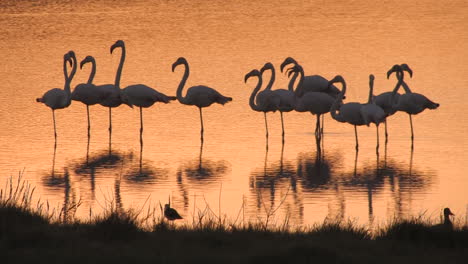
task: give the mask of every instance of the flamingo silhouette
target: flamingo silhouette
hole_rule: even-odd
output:
[[[322,92],[315,92],[309,91],[301,97],[296,98],[295,110],[299,112],[309,112],[314,115],[317,115],[315,134],[316,138],[321,139],[321,133],[320,116],[329,112],[335,100],[333,97],[326,93]],[[301,65],[295,64],[289,72],[289,76],[294,73],[294,75],[291,79],[291,83],[294,83],[298,75],[300,75],[296,90],[302,86],[305,78],[303,69]]]
[[[106,98],[111,93],[107,90],[101,89],[92,83],[96,72],[96,63],[94,57],[90,56],[86,56],[80,63],[80,68],[81,70],[86,63],[91,63],[92,65],[91,71],[88,79],[87,83],[81,83],[76,86],[71,94],[71,98],[72,100],[81,102],[86,105],[87,116],[88,128],[88,139],[90,136],[90,125],[89,106],[97,104]]]
[[[309,76],[304,76],[303,84],[296,88],[295,92],[298,97],[302,97],[305,93],[310,92],[322,92],[326,93],[334,98],[337,98],[340,92],[340,91],[337,87],[333,85],[329,85],[329,83],[327,79],[319,75],[311,75]],[[280,66],[280,67],[282,73],[284,69],[288,64],[293,64],[298,65],[297,61],[291,57],[287,57],[284,61]]]
[[[185,96],[182,95],[182,91],[187,80],[189,75],[189,66],[187,61],[184,57],[179,57],[176,62],[173,63],[172,68],[173,73],[177,66],[181,64],[185,66],[185,71],[180,83],[177,89],[177,99],[180,103],[188,105],[193,105],[198,107],[199,109],[201,125],[201,141],[203,142],[204,127],[203,125],[202,108],[207,107],[214,103],[218,103],[223,105],[228,102],[233,100],[231,99],[233,98],[224,96],[217,91],[212,88],[202,85],[193,86],[188,89]]]
[[[253,111],[264,112],[265,126],[266,134],[266,138],[268,138],[268,127],[266,113],[269,112],[274,112],[278,109],[279,101],[279,97],[275,96],[275,94],[270,91],[263,91],[264,97],[260,100],[254,101],[259,98],[257,97],[261,94],[257,92],[259,91],[262,85],[262,75],[260,71],[255,69],[245,75],[244,80],[246,84],[248,79],[255,76],[259,78],[256,86],[253,91],[249,99],[249,104]]]
[[[397,111],[394,107],[394,101],[398,101],[400,94],[396,92],[398,91],[400,84],[399,80],[395,87],[392,91],[382,93],[374,97],[374,101],[376,105],[380,106],[388,116],[392,115]],[[397,75],[402,74],[406,71],[409,73],[410,77],[412,77],[412,71],[407,64],[402,64],[400,65],[395,65],[392,67],[397,67],[395,70]],[[388,141],[387,118],[384,122],[385,128],[385,143],[389,142]],[[404,86],[405,92],[411,92],[407,86]],[[398,71],[399,67],[402,67],[403,73]],[[403,81],[404,75],[401,76]],[[397,77],[398,81],[399,79],[398,75]],[[389,78],[389,75],[386,76]]]
[[[288,87],[288,89],[277,89],[272,91],[275,95],[275,96],[279,97],[279,104],[277,108],[280,112],[282,128],[282,140],[284,143],[284,136],[285,134],[284,127],[283,112],[289,112],[294,110],[295,102],[295,95],[292,87]],[[273,65],[269,62],[262,67],[261,71],[262,75],[266,70],[271,70],[271,75],[270,80],[265,90],[270,90],[275,80],[275,69]]]
[[[76,70],[76,57],[73,62],[74,52],[70,51],[64,55],[63,69],[64,73],[65,80],[64,89],[56,88],[51,89],[44,93],[42,97],[36,99],[37,102],[43,103],[51,109],[53,114],[54,134],[55,142],[57,139],[56,127],[55,116],[55,110],[64,108],[68,107],[71,103],[71,97],[70,84],[72,79],[75,74]],[[67,69],[67,61],[72,67],[71,71],[70,76],[68,76]]]
[[[121,48],[121,56],[119,64],[116,75],[114,84],[110,84],[98,85],[97,88],[104,91],[108,93],[108,96],[103,100],[98,103],[105,107],[109,107],[109,136],[112,132],[112,117],[111,110],[113,107],[117,107],[126,102],[122,102],[120,84],[121,75],[126,54],[125,44],[123,40],[117,40],[110,48],[111,55],[116,48]],[[128,106],[132,107],[131,105]]]
[[[365,123],[368,127],[370,123],[374,123],[376,125],[377,141],[376,148],[376,152],[378,155],[379,143],[379,125],[381,122],[385,122],[387,115],[381,107],[377,105],[373,99],[373,94],[374,80],[375,78],[373,74],[369,74],[369,95],[367,104],[363,104],[360,111]]]
[[[344,123],[348,123],[354,126],[355,134],[355,138],[356,144],[355,146],[357,152],[359,148],[357,132],[357,126],[364,125],[365,123],[363,116],[362,118],[361,109],[362,105],[356,102],[352,102],[344,104],[342,104],[343,97],[345,96],[346,90],[346,85],[345,81],[341,75],[338,75],[328,82],[331,84],[339,82],[342,84],[342,90],[338,96],[335,100],[330,110],[333,119]]]
[[[168,103],[172,100],[178,99],[174,96],[168,96],[155,90],[155,89],[143,84],[136,84],[134,85],[130,85],[125,88],[121,91],[121,97],[123,102],[129,105],[135,105],[139,107],[140,111],[140,144],[143,144],[142,138],[143,128],[143,123],[142,108],[147,108],[153,105],[154,103],[159,102]]]
[[[439,104],[432,101],[425,96],[421,94],[412,92],[407,85],[403,80],[403,68],[401,65],[399,68],[394,66],[387,74],[389,77],[393,72],[398,71],[400,72],[399,76],[397,73],[397,78],[401,78],[399,80],[400,86],[403,86],[405,90],[405,93],[399,96],[398,100],[393,106],[396,111],[401,111],[405,112],[409,115],[411,130],[411,146],[413,149],[414,135],[412,120],[412,115],[418,114],[422,112],[426,109],[437,109],[439,106]]]

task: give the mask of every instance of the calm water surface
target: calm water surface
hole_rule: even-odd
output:
[[[450,207],[459,221],[466,221],[468,176],[465,172],[467,116],[463,111],[467,99],[468,73],[468,3],[464,1],[348,1],[142,1],[42,1],[1,1],[0,6],[0,93],[1,183],[25,169],[24,177],[36,187],[36,195],[60,207],[81,200],[78,216],[86,217],[90,211],[99,212],[110,200],[125,208],[158,206],[171,196],[173,206],[190,221],[195,208],[205,209],[206,203],[215,211],[235,220],[244,203],[245,215],[251,219],[264,218],[271,209],[280,206],[275,218],[280,222],[288,215],[292,224],[305,225],[321,222],[326,218],[353,219],[359,223],[374,225],[397,216],[404,217],[423,213],[436,218],[443,207]],[[270,138],[266,149],[263,114],[250,110],[248,100],[256,81],[243,82],[244,74],[270,61],[277,67],[288,55],[296,58],[304,67],[306,74],[319,74],[330,79],[340,73],[348,83],[347,101],[366,102],[369,73],[376,75],[375,94],[394,88],[395,79],[386,80],[386,71],[396,63],[408,63],[415,73],[407,82],[410,87],[442,105],[436,111],[427,110],[413,118],[415,129],[415,149],[411,150],[409,119],[406,114],[399,113],[389,118],[389,143],[384,145],[382,126],[380,156],[375,155],[375,127],[358,127],[360,150],[357,156],[354,147],[354,131],[352,126],[336,122],[326,115],[322,160],[317,153],[314,135],[315,117],[308,113],[285,113],[286,139],[282,146],[279,113],[269,114]],[[110,55],[109,48],[119,38],[126,42],[127,55],[121,79],[121,87],[142,82],[168,95],[174,95],[183,73],[181,68],[171,72],[171,64],[181,55],[189,61],[191,72],[187,85],[205,84],[235,99],[224,106],[214,105],[204,110],[205,142],[201,146],[198,108],[173,102],[167,105],[159,104],[144,110],[144,148],[139,147],[139,111],[125,106],[114,109],[111,150],[108,135],[108,110],[100,106],[91,106],[91,137],[88,143],[85,105],[75,102],[68,108],[56,112],[58,138],[55,150],[51,110],[34,100],[53,87],[63,87],[62,59],[64,53],[74,49],[80,62],[86,55],[95,56],[97,63],[96,84],[113,83],[121,52]],[[71,86],[87,81],[90,70],[88,65],[76,73]],[[289,79],[278,71],[274,88],[285,88]]]

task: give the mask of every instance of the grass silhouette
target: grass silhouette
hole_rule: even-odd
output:
[[[64,222],[61,210],[53,210],[44,202],[31,203],[34,189],[19,177],[17,181],[10,179],[6,187],[0,191],[0,254],[4,257],[2,263],[60,262],[75,263],[244,263],[308,263],[316,261],[331,263],[465,263],[468,256],[468,228],[460,225],[453,230],[433,230],[430,219],[420,217],[407,220],[396,220],[371,235],[367,229],[352,222],[329,221],[309,227],[291,227],[284,223],[266,225],[260,222],[231,222],[216,215],[208,208],[200,213],[190,222],[176,225],[164,219],[161,213],[156,208],[145,213],[140,211],[119,209],[112,205],[103,215],[93,217],[87,220],[80,220],[73,217]]]

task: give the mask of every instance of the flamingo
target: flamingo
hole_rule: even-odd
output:
[[[279,97],[279,104],[277,108],[280,112],[282,128],[282,139],[284,143],[284,134],[285,136],[284,127],[283,112],[289,112],[294,110],[295,102],[295,95],[293,90],[291,86],[287,89],[277,89],[272,91],[275,95],[275,96]],[[270,80],[265,90],[270,90],[274,82],[275,78],[275,70],[274,65],[268,62],[262,68],[260,72],[263,74],[265,70],[271,70],[271,75]]]
[[[335,99],[327,93],[321,92],[315,92],[309,91],[301,97],[296,98],[295,110],[299,112],[309,112],[314,115],[317,115],[315,134],[316,138],[320,139],[321,135],[320,122],[320,116],[329,112],[333,103]],[[290,83],[294,83],[296,78],[299,73],[300,77],[296,90],[302,86],[305,78],[303,69],[301,65],[295,64],[289,73],[290,76],[293,72],[295,74],[291,79]]]
[[[125,45],[123,40],[117,40],[110,48],[111,55],[116,48],[121,48],[121,56],[120,60],[115,79],[115,83],[113,84],[98,85],[97,88],[101,90],[105,91],[109,94],[105,99],[99,102],[99,104],[105,107],[109,107],[109,135],[111,135],[112,131],[111,110],[113,107],[117,107],[124,103],[121,98],[120,80],[124,62],[126,54]],[[128,106],[132,107],[131,105]]]
[[[266,134],[266,138],[268,138],[268,127],[266,113],[269,112],[274,112],[278,109],[279,101],[279,97],[275,96],[275,94],[270,91],[262,91],[264,96],[261,100],[258,100],[260,93],[258,93],[262,85],[262,75],[260,71],[255,69],[245,75],[244,82],[245,80],[245,84],[249,78],[256,76],[258,77],[258,82],[251,95],[249,99],[249,104],[252,110],[264,113],[265,124]],[[255,103],[255,98],[257,100]]]
[[[387,115],[381,107],[377,105],[373,99],[373,92],[374,80],[375,78],[373,74],[369,74],[369,95],[367,104],[363,104],[360,111],[365,123],[368,127],[370,123],[374,123],[376,125],[377,137],[376,153],[378,153],[379,145],[379,125],[381,122],[385,122]]]
[[[342,90],[338,96],[335,100],[330,110],[333,119],[344,123],[348,123],[354,126],[356,144],[355,148],[357,153],[359,146],[358,141],[357,130],[357,126],[364,125],[365,123],[363,116],[362,118],[361,109],[362,105],[356,102],[352,102],[344,104],[342,104],[343,97],[345,96],[346,90],[346,85],[345,81],[341,75],[338,75],[328,82],[331,84],[339,82],[342,84]]]
[[[64,73],[65,80],[64,89],[56,88],[51,89],[44,93],[42,97],[36,99],[37,102],[43,103],[51,109],[53,114],[54,132],[55,142],[57,139],[56,127],[55,118],[55,110],[64,108],[68,107],[71,103],[71,96],[70,85],[71,81],[75,74],[76,70],[76,57],[74,62],[72,56],[74,57],[74,51],[70,51],[64,55],[63,69]],[[68,76],[67,69],[67,62],[69,62],[72,67],[71,71],[70,76]]]
[[[80,63],[80,69],[82,69],[85,64],[90,62],[92,65],[91,71],[87,83],[81,83],[77,85],[71,94],[71,100],[79,101],[86,105],[87,116],[88,126],[88,139],[90,136],[90,125],[89,106],[94,105],[100,102],[109,96],[110,92],[103,89],[99,89],[96,85],[93,84],[93,80],[96,72],[96,63],[94,57],[90,56],[86,56]]]
[[[392,91],[382,93],[374,97],[375,104],[381,107],[388,116],[392,115],[397,111],[394,107],[394,101],[398,101],[400,95],[397,91],[401,83],[398,81],[395,87]],[[398,67],[401,67],[403,71],[407,71],[412,78],[412,71],[407,64],[403,64],[399,65],[397,64],[391,68],[397,67],[395,70],[397,75],[397,79],[399,79],[398,74],[404,74],[404,72],[399,72]],[[389,142],[388,141],[387,122],[386,118],[384,122],[385,128],[385,143]],[[404,86],[405,92],[411,92],[408,86]],[[401,76],[403,81],[404,75]],[[389,78],[389,75],[386,77]]]
[[[310,92],[323,92],[329,94],[332,98],[337,98],[340,92],[340,91],[337,87],[333,85],[329,85],[329,83],[327,79],[319,75],[312,75],[308,76],[304,76],[304,80],[302,86],[296,88],[295,92],[298,97],[302,97],[305,93]],[[290,64],[298,64],[296,60],[291,57],[287,57],[284,61],[280,66],[281,73],[285,67]]]
[[[214,103],[218,103],[223,105],[228,102],[233,100],[231,99],[233,98],[224,96],[217,91],[212,88],[202,85],[193,86],[188,89],[186,95],[182,97],[182,91],[187,80],[189,75],[189,66],[187,61],[184,57],[179,57],[176,62],[173,63],[172,68],[173,73],[177,66],[181,64],[185,66],[185,71],[183,76],[177,89],[177,100],[181,103],[187,105],[193,105],[198,107],[199,109],[201,125],[201,141],[203,142],[204,127],[203,125],[202,108],[207,107]]]
[[[401,73],[398,75],[397,73],[397,78],[399,77],[399,83],[405,88],[405,93],[399,96],[398,100],[393,106],[397,111],[401,111],[405,112],[409,115],[411,130],[411,137],[412,147],[413,149],[414,135],[412,120],[412,116],[420,113],[426,109],[431,109],[431,110],[439,108],[439,104],[432,101],[425,96],[421,94],[412,92],[407,85],[403,80],[403,67],[400,66],[400,68],[394,66],[387,74],[389,77],[394,71],[398,71]]]
[[[140,111],[140,144],[143,144],[142,138],[143,128],[143,124],[142,107],[147,108],[153,105],[154,103],[159,102],[168,103],[172,100],[178,99],[174,96],[168,96],[155,90],[155,89],[143,84],[136,84],[134,85],[130,85],[123,89],[121,93],[121,97],[124,102],[129,105],[135,105],[139,107]]]

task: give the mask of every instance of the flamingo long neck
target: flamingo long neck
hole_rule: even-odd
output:
[[[189,75],[189,67],[188,63],[184,62],[183,64],[185,67],[184,74],[178,86],[176,95],[178,100],[182,103],[186,103],[187,102],[186,97],[183,97],[182,93],[183,87],[184,87]]]
[[[275,80],[275,69],[272,67],[270,68],[271,72],[270,80],[265,89],[266,90],[271,90],[273,84]]]
[[[121,56],[119,64],[116,75],[115,82],[115,88],[120,90],[120,82],[123,66],[125,60],[126,54],[125,46],[121,46]]]
[[[96,64],[95,60],[91,60],[92,66],[91,72],[87,82],[88,84],[92,84],[96,71]]]
[[[397,76],[398,81],[394,89],[392,90],[391,99],[392,104],[395,104],[395,97],[399,89],[402,84],[403,80],[402,76],[402,72],[401,71],[397,71],[396,74],[396,78]]]
[[[255,98],[262,85],[263,81],[262,80],[262,76],[260,75],[258,75],[258,82],[249,99],[249,104],[252,109],[256,111],[261,111],[260,107],[259,106],[255,104]]]
[[[65,81],[64,88],[66,91],[68,81],[69,79],[67,68],[67,64],[68,60],[64,58],[63,70],[64,74]]]
[[[368,104],[371,104],[373,101],[373,91],[374,81],[371,77],[369,80],[369,91]]]
[[[340,122],[344,122],[344,120],[341,115],[337,113],[337,111],[343,99],[346,92],[346,83],[344,82],[342,82],[342,90],[337,97],[333,103],[332,108],[331,106],[330,112],[332,116],[332,118]]]
[[[76,72],[77,68],[77,61],[75,56],[72,56],[72,69],[69,77],[66,79],[65,88],[66,93],[71,97],[71,90],[70,85],[73,78]]]
[[[298,85],[297,83],[296,90],[300,89],[298,90],[300,90],[303,84],[304,78],[304,72],[302,68],[300,68],[298,73],[296,73],[293,77],[297,78],[298,75],[300,75]],[[295,91],[291,89],[293,87],[289,87],[291,88],[289,90],[293,92]]]
[[[298,76],[298,72],[296,70],[293,75],[288,84],[288,90],[294,92],[294,83],[295,83]],[[296,87],[296,91],[298,88],[300,84],[301,86],[301,83],[299,83]]]

